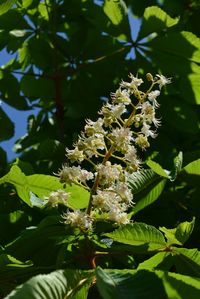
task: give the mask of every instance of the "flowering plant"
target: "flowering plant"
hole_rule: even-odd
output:
[[[90,192],[90,196],[87,208],[84,210],[76,209],[72,211],[68,210],[63,216],[65,223],[79,228],[84,231],[91,230],[96,219],[113,221],[117,225],[127,224],[131,221],[127,211],[134,206],[133,195],[128,183],[128,179],[131,174],[141,169],[141,161],[138,154],[138,150],[145,150],[150,146],[149,141],[149,137],[156,138],[156,128],[161,124],[160,120],[156,118],[156,110],[159,106],[157,99],[160,93],[162,87],[171,82],[171,80],[162,75],[156,75],[154,78],[151,73],[147,73],[146,77],[150,85],[146,91],[139,90],[144,80],[132,74],[129,75],[130,81],[122,81],[116,92],[111,93],[111,102],[106,103],[99,112],[100,117],[95,121],[87,120],[84,130],[74,145],[74,149],[67,149],[67,157],[69,162],[75,164],[75,166],[69,166],[69,164],[64,164],[58,174],[61,183],[68,184],[75,184],[82,187]],[[67,203],[70,194],[59,189],[57,192],[52,192],[49,197],[49,203],[55,206],[59,203]],[[90,166],[89,171],[80,166],[85,161],[89,162]]]

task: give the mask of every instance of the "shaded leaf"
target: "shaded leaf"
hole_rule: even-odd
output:
[[[157,162],[150,160],[148,160],[146,164],[156,173],[161,176],[167,178],[169,178],[169,171],[165,169],[162,168]]]
[[[153,170],[149,169],[142,169],[142,170],[135,172],[130,175],[128,179],[128,183],[129,183],[132,190],[134,194],[135,194],[141,191],[148,186],[154,181],[156,180],[158,176],[157,175]]]
[[[112,298],[119,299],[123,298],[130,299],[141,299],[152,298],[167,299],[161,280],[152,272],[144,271],[146,270],[135,271],[131,273],[127,271],[113,271],[111,270],[105,271],[98,266],[96,270],[97,282],[97,286],[100,293],[103,299],[114,299]]]
[[[11,138],[12,136],[13,138],[14,132],[14,125],[13,123],[7,115],[3,110],[4,109],[0,108],[0,127],[4,129],[0,131],[0,141],[7,140]]]
[[[143,38],[154,32],[158,32],[162,31],[162,30],[173,26],[177,24],[179,20],[178,18],[171,18],[168,14],[158,7],[154,6],[152,6],[146,8],[144,13],[142,25],[139,33],[138,38],[139,39]]]
[[[26,176],[24,174],[17,165],[13,165],[10,170],[9,173],[4,176],[5,177],[0,178],[0,184],[5,183],[9,183],[15,186],[17,192],[19,196],[23,201],[29,205],[31,205],[30,198],[30,190]]]
[[[151,204],[158,199],[162,192],[165,186],[166,182],[165,178],[164,180],[159,181],[154,187],[151,188],[150,192],[137,202],[134,208],[132,213],[133,215],[140,211]]]
[[[200,277],[200,251],[199,251],[196,249],[177,248],[173,248],[174,258],[175,263],[177,270],[183,274],[199,277]]]
[[[38,275],[32,278],[26,282],[22,285],[18,287],[7,296],[6,295],[5,299],[29,298],[34,299],[61,299],[63,298],[86,299],[88,291],[91,281],[91,275],[86,275],[83,271],[73,270],[60,270],[44,275]]]

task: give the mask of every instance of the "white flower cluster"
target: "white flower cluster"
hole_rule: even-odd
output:
[[[140,149],[144,150],[149,147],[149,137],[156,138],[156,129],[160,124],[160,120],[156,118],[155,112],[158,107],[157,98],[160,94],[160,90],[165,85],[170,83],[171,80],[162,75],[156,75],[154,79],[148,72],[146,79],[152,83],[146,92],[140,90],[139,87],[144,81],[131,73],[129,82],[122,81],[119,87],[115,93],[111,93],[111,102],[104,105],[99,113],[100,116],[97,121],[87,120],[85,127],[73,149],[66,149],[68,160],[77,166],[64,165],[58,174],[62,183],[75,184],[82,186],[91,193],[88,208],[84,211],[76,210],[68,212],[64,214],[65,223],[87,230],[92,228],[93,221],[98,217],[112,221],[119,225],[126,224],[130,221],[128,217],[127,210],[133,203],[133,195],[127,184],[127,174],[136,171],[140,168],[141,162],[136,152]],[[91,171],[84,170],[80,165],[84,160],[88,161],[91,165]],[[154,89],[157,84],[159,89]]]

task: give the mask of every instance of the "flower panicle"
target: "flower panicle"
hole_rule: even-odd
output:
[[[65,184],[76,184],[85,188],[90,192],[90,197],[87,209],[83,210],[69,210],[64,214],[65,223],[84,230],[92,230],[94,219],[99,218],[112,221],[119,225],[126,224],[130,222],[127,212],[129,208],[133,206],[133,195],[128,183],[128,175],[141,169],[141,161],[137,154],[141,150],[146,150],[150,145],[149,139],[157,136],[157,128],[161,125],[161,121],[156,116],[156,111],[159,107],[157,99],[163,86],[171,83],[171,78],[167,78],[163,75],[156,75],[154,78],[152,74],[147,73],[146,78],[150,85],[147,91],[140,90],[141,86],[144,82],[141,78],[130,73],[128,82],[122,81],[116,91],[111,93],[111,101],[106,103],[99,112],[100,117],[95,121],[87,119],[84,129],[77,141],[73,149],[66,149],[66,156],[71,164],[76,166],[64,165],[58,173],[61,182]],[[80,166],[85,161],[89,162],[92,170],[88,171]]]

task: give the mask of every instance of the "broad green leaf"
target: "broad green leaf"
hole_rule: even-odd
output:
[[[166,298],[181,299],[186,299],[190,298],[193,299],[197,299],[199,298],[200,290],[200,279],[193,277],[192,277],[171,272],[166,272],[156,271],[156,274],[161,278],[166,292],[168,297]]]
[[[12,6],[15,2],[15,0],[1,0],[0,7],[0,15],[1,15],[7,12]]]
[[[118,25],[122,22],[125,15],[127,15],[127,10],[125,2],[122,0],[105,0],[104,3],[103,8],[104,12],[108,17],[110,20],[114,25]]]
[[[189,174],[198,175],[200,175],[200,159],[198,159],[194,161],[185,166],[183,169],[185,171]]]
[[[151,40],[148,44],[150,46],[155,50],[166,53],[168,53],[173,56],[176,56],[181,57],[187,60],[199,63],[200,61],[200,39],[192,33],[187,31],[184,31],[180,32],[173,32],[165,36],[159,37],[156,38]]]
[[[157,162],[150,160],[148,160],[146,164],[156,173],[161,176],[167,178],[169,178],[169,171],[162,168]]]
[[[76,185],[72,185],[72,186],[67,185],[66,190],[66,191],[70,193],[71,196],[70,197],[68,201],[68,206],[74,209],[82,209],[87,207],[89,202],[89,198],[90,196],[89,192],[82,187]]]
[[[4,129],[0,131],[0,141],[2,141],[10,139],[12,136],[13,138],[14,132],[14,125],[13,123],[7,115],[0,106],[0,127]]]
[[[103,299],[120,299],[124,298],[129,299],[144,299],[148,298],[167,299],[162,283],[161,279],[160,279],[152,272],[147,271],[143,270],[137,271],[132,271],[130,274],[128,271],[110,270],[105,271],[98,266],[96,270],[97,284],[98,289]]]
[[[17,165],[13,165],[10,170],[9,173],[4,176],[5,177],[0,178],[0,184],[5,183],[9,183],[13,185],[14,185],[19,196],[22,200],[30,206],[31,206],[30,197],[30,190],[27,179],[25,175],[20,169]]]
[[[199,277],[200,277],[200,251],[199,251],[196,249],[176,248],[175,247],[173,248],[174,260],[177,270],[183,274]]]
[[[163,179],[150,190],[150,192],[137,202],[134,208],[132,213],[133,215],[137,213],[138,212],[151,204],[158,199],[162,192],[165,186],[167,180]]]
[[[172,267],[173,263],[173,259],[171,253],[167,252],[159,252],[143,262],[139,264],[138,268],[137,268],[138,270],[145,269],[152,269],[167,270],[167,271]]]
[[[51,191],[54,191],[58,189],[63,189],[63,184],[60,183],[58,178],[54,176],[38,174],[34,174],[26,177],[30,190],[38,196],[38,197],[43,198],[46,196],[48,196]]]
[[[154,6],[150,7],[148,7],[146,8],[144,13],[142,25],[139,34],[138,39],[141,39],[155,32],[160,32],[164,29],[171,27],[177,24],[179,20],[178,18],[171,18],[168,14],[158,7]]]
[[[154,227],[153,226],[142,223],[132,223],[134,224],[129,224],[124,226],[117,229],[113,232],[105,234],[108,237],[120,243],[136,246],[144,246],[147,251],[157,250],[158,249],[165,248],[166,244],[163,236],[161,232]]]
[[[168,229],[164,227],[160,227],[159,229],[164,233],[167,240],[168,245],[176,244],[178,245],[182,245],[187,241],[191,234],[193,230],[195,222],[195,218],[192,218],[194,219],[190,222],[184,222],[180,223],[177,227],[172,229]]]
[[[153,182],[159,177],[157,175],[153,170],[149,169],[145,169],[135,172],[128,177],[128,183],[129,183],[133,193],[135,194],[141,191],[151,184]]]
[[[63,299],[67,298],[80,299],[86,299],[91,282],[91,277],[92,277],[91,273],[85,273],[84,271],[74,270],[58,270],[49,274],[43,275],[37,275],[18,287],[5,297],[5,299],[19,299],[23,298],[40,299]]]

